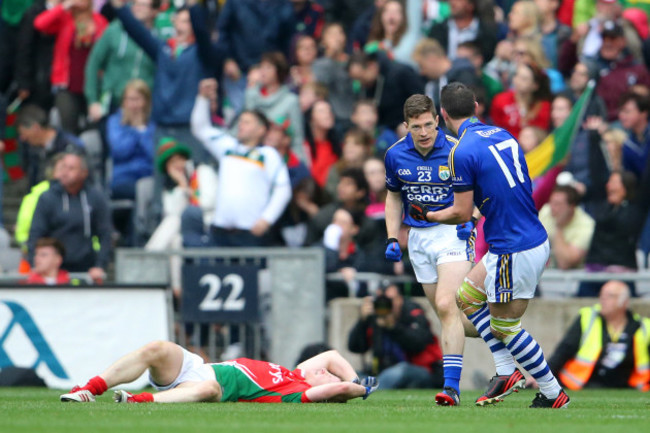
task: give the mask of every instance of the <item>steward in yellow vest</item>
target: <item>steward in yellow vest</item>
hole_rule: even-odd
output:
[[[566,388],[577,390],[587,387],[634,388],[644,392],[650,390],[649,348],[650,344],[650,320],[633,313],[627,309],[629,293],[616,293],[622,283],[612,281],[602,287],[600,297],[600,303],[594,306],[582,308],[578,317],[558,346],[549,363],[553,371]]]

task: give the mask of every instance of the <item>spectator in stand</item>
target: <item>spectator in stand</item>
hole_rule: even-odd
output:
[[[316,41],[313,37],[306,35],[302,35],[297,38],[295,45],[294,58],[293,60],[295,64],[290,68],[290,87],[293,89],[299,89],[302,85],[315,80],[313,65],[318,56],[318,49]]]
[[[25,103],[36,104],[48,113],[53,103],[53,98],[50,78],[55,40],[54,36],[42,34],[34,28],[34,20],[42,12],[55,6],[61,0],[36,0],[32,6],[26,11],[20,26],[16,47],[15,80],[18,87],[18,97]]]
[[[600,291],[598,304],[580,309],[578,316],[569,328],[548,362],[549,366],[564,387],[574,390],[589,388],[629,388],[646,392],[650,390],[650,374],[647,367],[647,360],[650,354],[650,340],[648,336],[649,319],[634,313],[629,309],[630,289],[624,282],[612,280],[606,283]]]
[[[318,212],[318,207],[314,202],[315,184],[307,167],[291,150],[291,144],[293,129],[287,118],[279,118],[272,121],[264,142],[267,145],[276,149],[286,164],[292,188],[292,199],[284,213],[280,218],[278,224],[279,231],[277,243],[292,247],[298,247],[305,244],[307,225],[310,209],[314,214]],[[302,205],[306,205],[306,209],[302,209]]]
[[[521,148],[526,154],[541,144],[543,140],[547,137],[548,131],[535,126],[525,126],[520,132],[518,141]]]
[[[46,170],[46,179],[31,188],[29,193],[24,196],[21,203],[16,220],[15,235],[16,241],[26,252],[30,229],[36,206],[41,195],[50,188],[52,181],[59,179],[63,168],[62,160],[65,153],[57,153],[51,159]]]
[[[20,140],[29,144],[28,159],[28,173],[29,185],[33,186],[45,179],[45,169],[48,162],[57,153],[66,151],[79,150],[83,150],[83,143],[75,136],[58,128],[49,127],[49,120],[46,112],[41,108],[35,105],[29,105],[21,108],[16,122],[16,126],[19,134]]]
[[[628,139],[624,142],[623,151],[623,169],[634,173],[639,179],[643,176],[650,157],[650,125],[649,121],[650,105],[650,98],[633,91],[628,91],[620,97],[620,108],[618,112],[618,118],[622,126],[628,134]]]
[[[338,282],[326,282],[326,303],[337,297],[355,296],[359,288],[359,283],[355,280],[357,271],[363,271],[367,259],[363,251],[356,242],[355,238],[359,232],[362,214],[352,213],[344,208],[340,208],[335,211],[331,221],[324,231],[322,243],[325,253],[325,271],[329,273],[340,272],[345,280],[345,285]]]
[[[331,106],[326,100],[320,100],[315,102],[305,115],[307,122],[305,146],[308,150],[311,163],[311,174],[319,187],[324,188],[326,183],[328,174],[330,167],[338,161],[341,153],[339,139],[335,130],[335,121]]]
[[[261,144],[269,128],[268,120],[260,111],[246,110],[240,116],[236,138],[211,125],[210,117],[210,105],[216,104],[217,92],[216,80],[209,79],[201,81],[197,98],[192,114],[192,131],[219,162],[217,202],[210,232],[206,237],[203,225],[203,220],[195,215],[184,213],[182,223],[183,238],[185,246],[222,246],[226,247],[263,246],[266,242],[265,235],[281,216],[291,198],[291,186],[287,168],[276,150]]]
[[[503,91],[503,87],[499,78],[488,74],[484,68],[484,59],[479,46],[476,41],[469,41],[458,44],[457,51],[457,58],[466,58],[471,62],[475,69],[475,74],[480,79],[482,86],[485,90],[486,105],[489,109],[491,102],[495,95]]]
[[[590,72],[589,67],[585,62],[578,62],[573,68],[567,84],[568,84],[565,94],[570,97],[573,105],[577,101],[586,89],[589,82],[593,77]],[[586,109],[586,116],[596,116],[605,119],[607,116],[607,109],[604,102],[600,96],[594,93],[593,93]]]
[[[181,235],[181,217],[186,209],[191,208],[197,218],[202,219],[206,226],[212,219],[215,206],[218,182],[217,175],[211,165],[203,163],[195,168],[191,160],[191,149],[171,138],[163,138],[156,149],[156,167],[163,175],[163,189],[162,194],[163,218],[144,247],[148,251],[156,251],[177,250],[183,247],[183,239]],[[180,297],[181,291],[181,269],[182,261],[180,256],[170,256],[170,281],[173,292],[176,297]]]
[[[623,29],[617,21],[605,21],[602,26],[602,44],[598,52],[597,58],[588,63],[595,76],[600,76],[595,92],[603,99],[607,108],[607,121],[614,121],[617,117],[620,97],[631,85],[638,84],[650,86],[650,75],[643,64],[635,60],[627,47]]]
[[[270,0],[266,1],[250,0],[226,1],[218,17],[217,28],[219,50],[224,53],[226,60],[223,69],[222,89],[232,108],[237,114],[244,108],[246,83],[246,76],[250,68],[259,63],[263,53],[268,52],[281,51],[286,57],[289,53],[291,41],[296,28],[294,12],[288,0]]]
[[[352,124],[356,127],[370,134],[374,139],[374,154],[383,158],[385,151],[397,141],[398,137],[394,130],[386,127],[382,127],[378,126],[378,110],[373,100],[363,99],[355,103],[351,117]]]
[[[541,16],[540,28],[542,36],[541,42],[543,47],[543,50],[550,62],[550,67],[558,69],[558,54],[561,46],[571,35],[571,28],[561,23],[557,18],[557,14],[560,4],[560,0],[534,0],[535,3]]]
[[[136,184],[140,179],[151,177],[153,173],[154,143],[155,126],[151,118],[151,92],[147,83],[140,79],[136,79],[129,82],[126,86],[123,94],[121,108],[108,118],[106,129],[107,143],[110,150],[112,162],[112,175],[110,181],[110,190],[111,198],[115,200],[125,199],[130,200],[136,200]],[[134,245],[136,241],[133,209],[126,209],[113,214],[115,226],[123,236],[126,245]]]
[[[403,115],[402,110],[404,101],[413,94],[422,93],[423,87],[419,78],[414,70],[408,66],[391,60],[381,53],[357,53],[352,55],[348,64],[348,72],[351,78],[360,82],[361,86],[360,97],[364,99],[369,98],[373,100],[377,106],[379,118],[378,125],[395,130],[399,126],[403,126]]]
[[[332,105],[333,110],[338,123],[343,122],[348,120],[352,112],[352,107],[354,103],[354,98],[353,85],[346,68],[349,57],[345,51],[346,43],[346,35],[341,24],[337,23],[327,23],[323,30],[323,35],[320,43],[323,50],[323,56],[315,60],[313,64],[313,72],[316,80],[326,86],[329,92],[329,100]]]
[[[367,0],[368,5],[355,16],[353,25],[350,28],[347,49],[348,52],[356,52],[361,51],[367,42],[370,31],[376,11],[382,8],[387,0]],[[344,23],[341,23],[341,25],[345,32],[346,27]],[[343,0],[339,0],[339,4],[345,1]],[[363,2],[354,2],[360,4]],[[334,21],[328,20],[329,23]]]
[[[442,352],[438,340],[431,330],[430,325],[422,308],[413,301],[405,299],[397,286],[391,284],[376,293],[374,297],[363,298],[359,319],[350,332],[348,339],[348,349],[352,352],[362,354],[372,349],[372,362],[365,373],[379,375],[381,389],[417,388],[430,388],[442,386],[443,381],[442,362]]]
[[[115,199],[135,199],[135,185],[138,180],[152,175],[154,154],[154,134],[155,126],[151,118],[151,92],[146,82],[140,79],[130,80],[123,92],[121,107],[117,112],[109,117],[107,124],[107,137],[113,163],[113,175],[111,181],[111,196]]]
[[[24,284],[41,285],[64,285],[70,283],[70,276],[68,272],[61,268],[65,254],[65,247],[60,241],[54,238],[39,238],[35,245],[34,264]]]
[[[313,0],[291,0],[295,17],[295,22],[296,26],[295,33],[302,35],[307,35],[315,39],[320,39],[324,24],[325,24],[325,12],[322,6]]]
[[[525,63],[518,66],[513,81],[513,89],[496,95],[491,106],[491,116],[494,124],[507,130],[516,138],[524,126],[532,125],[548,130],[550,126],[551,96],[548,77],[543,70],[534,64]]]
[[[522,63],[533,63],[543,68],[549,79],[550,89],[552,93],[557,93],[565,89],[565,85],[564,78],[560,72],[552,67],[544,51],[544,48],[539,38],[521,37],[514,40],[514,68]]]
[[[368,12],[368,10],[373,8],[373,2],[376,6],[382,0],[356,0],[352,2],[348,0],[329,0],[321,3],[325,3],[326,17],[326,22],[340,22],[346,30],[346,33],[350,31],[357,21],[359,16],[364,15]],[[370,20],[372,16],[373,10],[368,19]],[[370,22],[366,29],[369,29]],[[367,37],[367,30],[365,34]]]
[[[550,241],[551,249],[548,267],[565,270],[582,268],[590,245],[595,225],[594,219],[578,206],[580,196],[574,188],[568,185],[561,185],[554,188],[548,204],[544,205],[540,211],[539,217],[547,232]]]
[[[306,112],[311,109],[315,102],[320,101],[328,100],[329,93],[327,88],[319,82],[311,82],[305,84],[300,88],[298,96],[300,109],[303,115],[303,119],[307,119]]]
[[[482,84],[480,79],[476,74],[475,66],[466,58],[459,56],[453,60],[447,57],[443,48],[436,40],[425,38],[418,42],[413,53],[413,58],[418,65],[420,74],[424,79],[425,83],[424,88],[424,94],[431,98],[434,102],[438,111],[440,106],[440,91],[446,84],[457,81],[461,82],[470,87],[478,87]]]
[[[375,46],[379,49],[386,52],[389,58],[408,65],[415,66],[412,57],[413,50],[421,35],[420,28],[422,11],[420,2],[415,0],[388,0],[381,7],[377,9],[371,25],[365,50]]]
[[[534,1],[530,0],[523,0],[514,3],[508,15],[508,26],[511,39],[514,39],[522,37],[537,38],[541,37],[541,32],[540,25],[542,16]]]
[[[205,161],[211,157],[191,133],[189,125],[196,89],[200,80],[205,77],[209,70],[213,71],[220,58],[211,43],[209,34],[205,28],[203,9],[197,4],[189,8],[183,7],[175,11],[174,20],[175,37],[168,40],[157,39],[145,25],[134,17],[129,7],[125,5],[125,0],[110,0],[116,9],[116,15],[131,38],[151,58],[155,65],[154,87],[152,93],[152,119],[156,125],[155,142],[159,142],[162,137],[172,137],[190,147],[194,158]]]
[[[91,50],[86,66],[84,92],[88,105],[88,116],[91,121],[99,121],[102,117],[112,114],[119,106],[126,86],[129,81],[135,79],[143,79],[150,89],[154,86],[155,65],[152,59],[144,53],[143,49],[130,38],[119,20],[114,20]],[[131,7],[133,17],[142,23],[148,30],[152,31],[155,17],[160,6],[160,0],[135,0]]]
[[[342,208],[346,209],[353,215],[363,215],[368,203],[367,199],[368,195],[368,185],[362,170],[355,168],[350,168],[341,173],[335,201],[329,203],[322,207],[311,219],[309,223],[306,245],[312,245],[322,239],[325,230],[332,220],[337,209]],[[356,239],[362,248],[367,250],[367,246],[376,240],[376,223],[367,218],[362,218],[359,224],[360,228]]]
[[[373,138],[367,133],[357,128],[349,129],[344,136],[341,152],[341,158],[334,164],[330,166],[326,179],[325,189],[328,194],[333,197],[335,196],[341,173],[348,168],[362,168],[365,161],[372,155],[373,149]]]
[[[110,220],[111,216],[108,200],[103,193],[88,183],[88,169],[84,156],[74,153],[66,153],[62,161],[62,168],[59,181],[53,181],[49,189],[40,196],[31,225],[28,243],[29,257],[32,264],[37,240],[46,237],[53,237],[60,240],[66,251],[62,267],[71,272],[87,272],[92,279],[97,282],[104,280],[111,252],[111,241],[112,229]],[[93,244],[93,237],[97,237],[99,248],[96,252]]]
[[[385,227],[383,221],[385,218],[385,203],[387,192],[385,181],[385,168],[383,159],[376,157],[370,157],[364,162],[363,167],[364,174],[369,188],[369,203],[366,209],[366,216],[376,220],[382,220],[381,225]]]
[[[108,25],[108,21],[100,14],[92,11],[92,0],[65,0],[60,4],[44,11],[35,18],[34,27],[42,33],[56,36],[51,75],[51,82],[55,92],[55,105],[59,113],[63,129],[74,134],[78,134],[80,130],[80,118],[87,112],[86,101],[83,93],[85,82],[84,73],[87,60],[93,46],[99,39]]]
[[[610,173],[607,167],[604,156],[597,147],[590,150],[590,159],[592,163],[592,185],[587,197],[591,201],[589,209],[596,223],[591,245],[586,258],[586,269],[590,271],[621,272],[635,272],[637,268],[636,253],[637,243],[647,214],[646,197],[650,190],[647,185],[639,185],[633,173],[616,171]],[[597,296],[600,289],[601,283],[581,283],[577,296]],[[635,293],[634,285],[631,292]]]
[[[442,22],[433,26],[428,36],[438,41],[445,49],[449,58],[453,60],[457,55],[457,48],[460,43],[474,40],[480,47],[481,53],[485,62],[489,62],[495,54],[495,50],[497,43],[498,27],[495,23],[493,5],[493,1],[469,0],[450,0],[449,4],[451,16]]]
[[[292,151],[303,161],[308,161],[303,145],[304,137],[303,120],[298,101],[298,97],[292,93],[285,83],[288,77],[289,69],[285,56],[280,52],[268,52],[263,54],[260,64],[260,84],[246,90],[245,106],[246,110],[258,110],[269,118],[288,117],[294,130],[294,135],[292,143]]]

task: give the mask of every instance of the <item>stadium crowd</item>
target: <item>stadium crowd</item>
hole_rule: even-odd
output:
[[[36,251],[47,246],[63,255],[61,266],[65,271],[86,272],[95,280],[104,280],[115,245],[157,249],[204,246],[321,246],[326,252],[326,271],[341,271],[348,284],[329,284],[327,299],[356,291],[355,272],[365,271],[399,275],[410,272],[407,261],[392,264],[384,260],[386,188],[382,155],[404,133],[402,106],[410,94],[425,93],[439,106],[441,87],[458,80],[475,90],[481,120],[509,130],[527,153],[552,141],[571,140],[568,155],[534,179],[534,199],[551,241],[551,268],[618,272],[633,271],[648,264],[650,249],[650,120],[650,30],[647,3],[626,0],[202,0],[0,0],[0,151],[4,151],[5,175],[12,182],[25,173],[29,187],[17,221],[5,221],[32,265]],[[487,251],[478,223],[477,260]],[[575,133],[561,136],[555,128],[576,123]],[[596,296],[600,287],[583,286],[580,295]],[[178,271],[172,285],[180,291]],[[578,116],[571,116],[573,105],[579,105]],[[56,272],[44,281],[56,281]]]

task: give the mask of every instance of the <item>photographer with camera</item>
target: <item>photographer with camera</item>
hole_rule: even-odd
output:
[[[348,348],[351,352],[363,354],[372,348],[372,364],[364,373],[378,375],[381,389],[427,388],[440,387],[443,382],[442,353],[438,340],[431,330],[423,309],[415,302],[405,299],[396,285],[391,284],[376,292],[375,297],[365,297],[361,307],[359,320],[349,333]]]

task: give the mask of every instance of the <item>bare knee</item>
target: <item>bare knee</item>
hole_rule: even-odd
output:
[[[447,317],[452,317],[457,315],[458,313],[457,305],[453,296],[440,296],[436,298],[436,310],[440,318]]]
[[[170,345],[174,344],[166,341],[154,341],[147,344],[140,349],[139,350],[139,354],[142,359],[150,365],[154,364],[158,361],[165,358],[169,353],[170,349]]]
[[[217,402],[221,400],[222,396],[222,390],[221,386],[217,381],[213,380],[208,380],[202,382],[196,386],[195,390],[196,392],[196,396],[198,401],[213,401]]]

